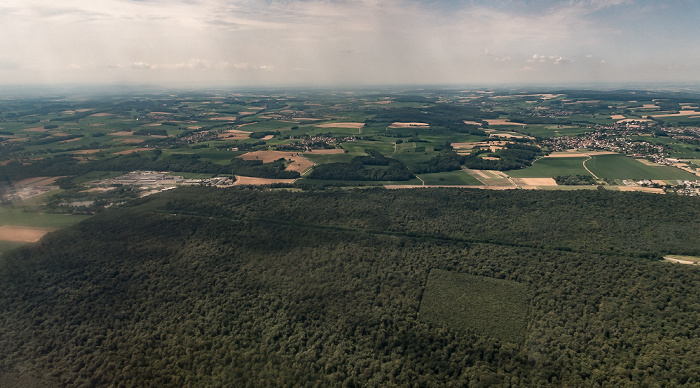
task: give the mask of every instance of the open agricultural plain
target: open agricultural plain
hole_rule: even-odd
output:
[[[30,213],[91,214],[144,196],[186,185],[218,186],[263,185],[268,187],[306,190],[342,187],[382,186],[392,188],[462,187],[500,190],[515,189],[564,190],[599,189],[692,195],[700,193],[700,121],[687,108],[700,105],[700,94],[633,90],[598,91],[562,90],[539,91],[497,90],[313,90],[176,92],[123,95],[62,95],[31,97],[3,97],[0,102],[0,207]],[[10,248],[40,233],[35,230],[23,237],[0,237]]]
[[[6,97],[0,100],[0,179],[3,201],[17,203],[42,194],[47,205],[69,211],[72,203],[93,204],[79,209],[86,213],[124,200],[124,190],[87,191],[98,187],[102,176],[137,171],[155,171],[198,179],[217,177],[265,178],[261,180],[243,179],[246,184],[278,182],[301,188],[337,186],[353,187],[377,185],[418,186],[464,186],[561,189],[640,187],[660,188],[659,192],[696,194],[700,163],[700,121],[687,107],[699,106],[700,96],[689,93],[630,90],[600,91],[560,90],[541,91],[495,90],[395,90],[380,91],[358,90],[313,90],[180,92],[103,96]],[[556,183],[531,184],[511,178],[554,178]]]

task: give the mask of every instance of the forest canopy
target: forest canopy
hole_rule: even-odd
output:
[[[183,188],[140,199],[125,207],[110,209],[79,224],[50,234],[36,244],[2,255],[0,264],[0,382],[24,377],[41,381],[44,386],[392,386],[591,386],[698,385],[700,373],[700,275],[698,268],[660,261],[663,254],[700,255],[700,206],[697,198],[603,191],[546,192],[439,189],[391,190],[377,189],[297,192],[242,188]],[[420,317],[426,292],[450,293],[456,287],[467,291],[464,281],[489,284],[506,292],[524,294],[519,302],[525,323],[498,335],[479,328],[488,316],[458,323]],[[476,287],[475,296],[489,287]]]

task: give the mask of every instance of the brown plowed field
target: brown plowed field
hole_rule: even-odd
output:
[[[26,226],[10,226],[6,225],[4,226],[0,226],[0,241],[25,242],[36,242],[47,233],[57,229],[51,228],[25,227]]]

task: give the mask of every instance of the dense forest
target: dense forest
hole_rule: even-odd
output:
[[[295,192],[245,188],[182,188],[135,201],[131,205],[108,210],[76,226],[49,234],[42,241],[0,256],[0,382],[30,381],[39,386],[157,386],[373,386],[697,386],[700,382],[700,269],[661,261],[662,254],[700,255],[700,203],[697,198],[602,191],[551,192],[438,189],[392,190],[377,189]],[[434,292],[488,292],[489,283],[529,295],[513,301],[525,315],[517,336],[495,336],[483,319],[460,328],[440,319],[441,307],[423,298],[429,280]]]
[[[532,164],[538,156],[543,154],[542,150],[538,147],[533,145],[513,143],[505,146],[501,149],[488,153],[488,156],[492,159],[485,159],[476,154],[463,155],[457,154],[450,146],[445,146],[438,155],[424,162],[415,163],[414,170],[415,173],[430,173],[452,171],[459,170],[464,166],[471,169],[496,170],[504,171],[523,168]]]
[[[309,178],[315,179],[336,180],[356,180],[379,181],[406,181],[415,177],[403,162],[395,159],[387,158],[376,150],[366,149],[367,156],[355,156],[350,163],[344,163],[338,162],[319,165],[315,167],[309,175]],[[373,166],[383,166],[381,167],[371,167]]]

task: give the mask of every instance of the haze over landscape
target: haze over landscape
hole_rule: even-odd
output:
[[[700,3],[696,0],[453,0],[3,0],[0,7],[0,388],[120,387],[700,387],[700,135]]]
[[[0,85],[83,84],[151,84],[165,86],[326,85],[510,83],[697,82],[700,65],[700,5],[697,1],[623,0],[434,1],[426,0],[350,1],[144,0],[47,1],[7,0],[0,7]]]

